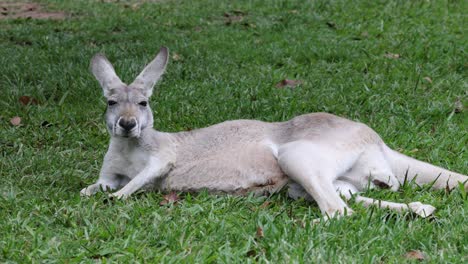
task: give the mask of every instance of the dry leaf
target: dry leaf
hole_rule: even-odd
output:
[[[176,192],[172,192],[163,196],[163,201],[160,202],[160,205],[164,205],[171,204],[171,203],[176,204],[180,199]]]
[[[14,117],[10,119],[10,123],[14,126],[19,126],[21,123],[21,118],[17,116]]]
[[[425,254],[422,252],[418,250],[411,250],[405,254],[405,258],[410,259],[421,260],[425,260]]]
[[[387,58],[394,59],[399,59],[401,57],[400,54],[396,54],[387,52],[384,56]]]
[[[423,79],[432,84],[433,81],[432,80],[430,77],[427,76],[423,78]]]
[[[261,204],[259,208],[265,209],[266,208],[270,205],[271,202],[267,201],[265,201],[262,205]]]
[[[239,22],[243,20],[243,17],[241,16],[231,16],[227,17],[227,18],[225,22],[226,25],[230,25],[236,22]]]
[[[257,238],[263,238],[264,236],[263,229],[261,227],[257,227],[257,229],[256,234]]]
[[[19,98],[19,102],[23,105],[37,105],[38,103],[38,102],[35,98],[28,96],[22,96]]]
[[[224,14],[225,19],[225,23],[226,25],[230,25],[237,22],[241,22],[243,19],[243,13],[234,13],[234,15],[230,13],[226,12]]]
[[[181,55],[177,54],[178,53],[173,53],[172,58],[174,61],[178,61],[182,60],[182,59]]]
[[[297,86],[303,83],[302,82],[301,80],[293,80],[285,79],[276,84],[276,87],[279,88],[290,87],[292,88]]]
[[[455,107],[454,110],[455,113],[460,113],[464,110],[464,106],[460,98],[457,98],[454,104]]]

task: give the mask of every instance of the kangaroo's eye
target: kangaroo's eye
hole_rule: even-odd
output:
[[[117,104],[117,102],[112,100],[109,100],[108,103],[109,107],[110,106]]]
[[[141,107],[142,106],[146,107],[147,105],[147,101],[142,101],[138,103]]]

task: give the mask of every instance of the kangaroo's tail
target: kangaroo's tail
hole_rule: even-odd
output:
[[[387,145],[384,148],[385,155],[389,162],[393,172],[400,182],[402,184],[405,180],[410,181],[414,180],[418,185],[427,184],[432,184],[432,188],[439,189],[445,188],[447,187],[451,189],[455,187],[460,183],[463,183],[466,191],[468,191],[468,176],[441,168],[431,164],[414,159],[391,149]]]

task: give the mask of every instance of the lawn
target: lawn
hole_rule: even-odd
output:
[[[360,204],[351,203],[355,216],[312,225],[320,213],[317,204],[290,200],[285,190],[270,197],[238,197],[207,194],[179,194],[181,199],[176,204],[160,205],[164,194],[155,192],[141,194],[124,201],[109,202],[104,194],[82,199],[78,191],[96,181],[109,140],[102,116],[106,106],[101,89],[89,71],[89,60],[97,52],[106,53],[124,82],[130,82],[163,45],[170,48],[171,58],[164,78],[158,85],[151,102],[155,117],[155,128],[162,131],[178,131],[199,128],[230,119],[257,119],[267,121],[282,121],[304,113],[325,111],[365,123],[374,128],[391,147],[409,155],[464,174],[468,173],[468,143],[466,102],[468,98],[466,47],[468,42],[466,1],[224,1],[212,0],[187,1],[39,1],[22,11],[20,6],[0,2],[0,215],[0,262],[15,263],[63,262],[220,263],[400,263],[421,258],[434,263],[468,263],[468,197],[463,189],[433,191],[424,186],[407,185],[398,193],[378,189],[366,192],[367,196],[400,202],[419,201],[437,206],[436,218],[424,219],[405,213],[363,208]],[[299,81],[295,87],[276,85],[285,79]]]

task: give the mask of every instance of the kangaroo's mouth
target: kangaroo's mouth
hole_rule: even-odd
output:
[[[137,138],[139,137],[139,133],[137,132],[116,132],[118,133],[113,133],[113,137],[114,136],[125,138]]]
[[[114,132],[114,136],[116,136],[126,138],[135,138],[139,137],[140,134],[139,131],[135,130],[136,131],[119,131],[117,130],[115,134]]]
[[[130,135],[127,133],[119,135],[121,137],[126,138],[130,138]]]

